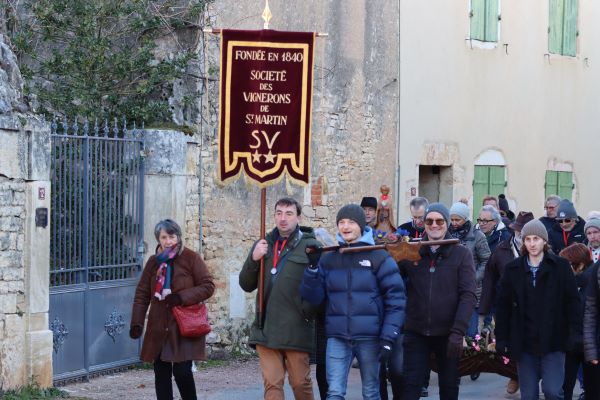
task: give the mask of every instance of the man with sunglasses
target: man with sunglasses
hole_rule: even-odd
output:
[[[439,370],[440,399],[458,399],[459,387],[459,359],[463,350],[463,339],[476,303],[475,288],[475,270],[471,253],[466,247],[458,245],[425,245],[430,241],[452,238],[448,233],[450,216],[447,207],[440,203],[432,203],[427,208],[424,215],[425,233],[423,240],[424,246],[419,250],[421,258],[419,262],[401,261],[399,266],[406,283],[407,301],[404,335],[404,386],[402,396],[402,400],[417,400],[420,395],[424,378],[429,366],[430,353],[434,353]]]
[[[562,199],[558,207],[556,221],[552,228],[548,231],[549,235],[549,243],[553,252],[558,254],[565,248],[574,243],[582,243],[586,244],[586,238],[584,230],[585,225],[585,221],[577,215],[576,209],[571,201],[564,199]]]
[[[486,237],[490,251],[493,253],[499,243],[508,239],[511,235],[502,220],[502,218],[498,210],[491,205],[484,205],[481,209],[477,222],[478,223],[477,227]]]
[[[555,220],[558,212],[558,206],[562,199],[556,195],[551,195],[547,197],[544,208],[545,212],[545,216],[538,219],[543,223],[549,233],[552,228],[556,222]]]

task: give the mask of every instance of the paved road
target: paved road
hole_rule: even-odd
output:
[[[202,368],[194,374],[196,382],[199,400],[262,400],[262,380],[257,359],[254,358],[243,362],[238,361],[210,367]],[[95,378],[87,382],[68,385],[62,388],[72,395],[95,400],[148,400],[154,398],[153,377],[153,370],[139,369],[113,375]],[[472,382],[468,376],[461,379],[460,400],[505,399],[518,400],[520,395],[507,395],[505,391],[507,379],[493,374],[482,374],[478,380]],[[358,369],[351,369],[346,400],[362,400],[360,377]],[[429,399],[438,399],[437,375],[432,373]],[[286,399],[293,399],[292,391],[286,384]],[[317,399],[318,395],[313,366],[312,375]],[[576,392],[578,397],[579,391],[577,387]]]

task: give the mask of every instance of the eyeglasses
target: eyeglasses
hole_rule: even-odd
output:
[[[424,216],[414,216],[411,218],[415,221],[422,221],[424,220]]]
[[[556,206],[545,206],[544,209],[546,210],[550,209],[554,209],[558,207]]]
[[[429,226],[433,225],[434,223],[439,226],[443,226],[444,225],[446,221],[443,219],[425,219],[425,224]]]
[[[572,222],[573,220],[574,219],[566,218],[564,219],[557,219],[557,222],[560,224],[568,224]]]
[[[484,225],[488,223],[492,222],[495,220],[490,220],[478,218],[477,221],[480,225]]]

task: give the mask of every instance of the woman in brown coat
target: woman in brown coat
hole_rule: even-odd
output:
[[[171,310],[173,306],[197,304],[211,297],[214,291],[214,284],[205,264],[199,254],[183,246],[181,229],[176,222],[166,219],[157,224],[154,231],[158,244],[155,256],[150,257],[146,264],[137,287],[133,303],[130,337],[134,339],[141,337],[147,310],[150,305],[147,325],[140,357],[142,361],[154,363],[156,396],[158,400],[173,400],[172,377],[174,375],[182,400],[197,400],[192,370],[192,360],[205,359],[205,337],[182,337]]]

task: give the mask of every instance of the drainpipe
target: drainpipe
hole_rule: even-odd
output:
[[[398,56],[397,60],[398,70],[397,78],[398,86],[397,99],[398,97],[397,106],[397,119],[396,142],[396,162],[395,177],[396,199],[396,226],[400,226],[400,206],[401,202],[400,197],[401,197],[400,188],[400,177],[401,169],[400,162],[401,158],[400,153],[400,130],[401,108],[401,87],[402,83],[401,78],[401,69],[400,65],[401,61],[401,41],[400,37],[401,33],[401,27],[400,29],[401,20],[400,16],[401,12],[401,0],[398,0]]]

